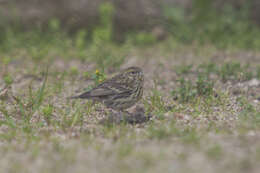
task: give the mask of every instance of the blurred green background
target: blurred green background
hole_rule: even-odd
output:
[[[16,49],[16,52],[24,51],[35,60],[40,60],[49,56],[86,59],[95,61],[102,68],[107,65],[112,66],[117,66],[122,63],[130,47],[146,47],[156,44],[165,43],[170,49],[176,45],[190,45],[203,46],[212,45],[219,49],[245,49],[256,50],[260,49],[260,4],[258,0],[162,0],[133,0],[129,1],[117,0],[112,0],[108,1],[102,0],[76,0],[72,1],[66,0],[0,0],[0,50],[2,54],[9,54]]]

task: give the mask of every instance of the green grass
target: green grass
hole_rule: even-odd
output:
[[[172,95],[175,99],[180,101],[181,102],[188,102],[194,100],[194,99],[202,96],[203,97],[208,97],[213,96],[213,92],[214,82],[209,80],[208,78],[200,74],[196,80],[196,83],[194,84],[189,80],[185,80],[184,78],[180,78],[178,81],[179,83],[179,87],[171,92]]]

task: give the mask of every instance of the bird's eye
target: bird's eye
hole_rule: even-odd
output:
[[[129,73],[133,75],[137,73],[135,71],[131,71],[133,72],[131,72]]]

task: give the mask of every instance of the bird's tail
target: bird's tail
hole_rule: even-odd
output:
[[[67,99],[79,99],[81,97],[79,96],[70,96],[72,97],[67,97]]]
[[[89,92],[86,92],[80,95],[68,97],[68,99],[86,99],[90,98]]]

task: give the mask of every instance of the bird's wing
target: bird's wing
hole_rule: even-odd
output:
[[[108,96],[109,95],[119,94],[124,93],[132,91],[124,85],[120,84],[121,85],[114,83],[110,83],[108,84],[103,84],[97,87],[90,91],[89,96],[90,94],[90,98],[91,97]]]
[[[80,98],[84,99],[85,98],[93,98],[108,96],[114,94],[114,91],[110,89],[100,88],[95,88],[91,90],[83,93],[77,96],[70,97],[70,98],[75,99]]]
[[[108,82],[106,82],[99,85],[91,90],[77,96],[71,97],[69,97],[73,99],[80,98],[96,98],[109,96],[114,95],[122,94],[131,92],[131,89],[128,88],[127,85],[121,84],[112,83]]]
[[[90,97],[96,97],[108,95],[114,94],[116,92],[114,90],[107,88],[96,88],[92,90],[89,92]]]

